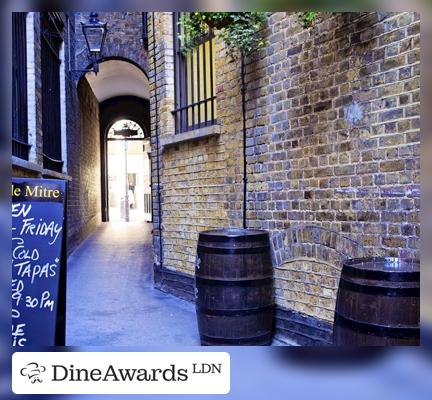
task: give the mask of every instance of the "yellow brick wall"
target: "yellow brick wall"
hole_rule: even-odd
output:
[[[341,264],[344,258],[375,255],[414,257],[419,255],[419,73],[419,15],[415,13],[343,13],[321,14],[311,30],[302,29],[295,13],[268,13],[268,25],[263,34],[268,41],[267,47],[247,60],[246,70],[248,193],[248,226],[271,232],[274,249],[275,295],[277,306],[327,322],[332,323]],[[216,56],[217,112],[220,136],[181,144],[164,151],[161,155],[163,228],[165,267],[193,275],[197,233],[204,229],[241,225],[243,193],[242,122],[240,61],[231,59],[222,43],[218,40]],[[161,75],[160,112],[164,114],[159,125],[161,136],[173,134],[173,76],[168,39],[166,44],[161,36],[159,43],[166,57],[158,62],[157,70]],[[169,32],[170,13],[155,13],[167,19],[161,28],[167,38],[172,38]],[[290,230],[299,228],[301,232],[295,238]]]
[[[230,60],[221,41],[216,39],[215,72],[217,103],[216,107],[217,125],[220,130],[220,135],[177,144],[160,150],[160,171],[162,206],[163,267],[193,276],[194,272],[198,232],[205,230],[230,226],[241,226],[242,188],[242,125],[239,115],[241,115],[240,66],[239,60]],[[156,78],[158,89],[159,132],[161,140],[175,133],[174,120],[171,112],[174,108],[174,81],[172,21],[172,13],[155,13],[156,41],[157,45]],[[152,141],[153,167],[156,165],[156,145],[154,137]],[[156,116],[153,100],[152,105],[152,125],[154,133]],[[152,37],[150,43],[150,71],[153,66]],[[154,79],[150,79],[150,89],[154,93]],[[153,172],[153,183],[158,179]]]

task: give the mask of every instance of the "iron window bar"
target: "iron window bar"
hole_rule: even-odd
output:
[[[28,142],[27,97],[27,67],[26,24],[27,13],[23,12],[12,12],[13,46],[13,66],[12,70],[13,74],[12,79],[13,90],[12,101],[12,155],[21,159],[28,160],[31,146]]]
[[[64,26],[64,24],[60,12],[49,12],[47,13],[48,15],[47,16],[51,23],[52,27],[54,27],[56,32],[57,32],[60,36],[63,30]]]
[[[12,155],[19,158],[26,160],[28,160],[29,156],[29,151],[32,146],[28,143],[15,138],[12,138]]]
[[[212,96],[202,100],[195,102],[189,104],[181,107],[179,107],[171,111],[171,113],[175,113],[179,111],[187,109],[192,107],[196,107],[198,105],[210,102],[211,101],[216,99],[216,96]]]
[[[41,18],[41,37],[42,102],[42,121],[43,143],[43,167],[61,173],[63,169],[61,138],[61,125],[60,112],[61,108],[60,85],[60,65],[61,67],[60,52],[61,46],[63,41],[61,35],[58,35],[57,27],[48,13],[42,13]],[[51,35],[46,33],[51,31]]]
[[[187,56],[181,53],[181,42],[179,36],[182,32],[179,22],[181,13],[175,12],[173,16],[174,48],[175,92],[175,109],[171,111],[174,117],[175,123],[175,132],[180,133],[216,124],[215,111],[215,105],[216,97],[214,93],[213,54],[212,31],[210,30],[198,40],[196,48]]]

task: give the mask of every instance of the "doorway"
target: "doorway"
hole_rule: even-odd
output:
[[[110,221],[121,221],[125,222],[136,221],[151,221],[151,215],[150,156],[150,146],[149,139],[145,138],[144,129],[137,123],[129,119],[121,119],[112,124],[107,133],[107,158],[108,208]]]

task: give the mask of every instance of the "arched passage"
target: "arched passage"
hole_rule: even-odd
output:
[[[101,61],[98,74],[91,73],[87,73],[85,77],[99,103],[100,139],[101,171],[101,205],[102,221],[109,221],[109,196],[108,167],[108,143],[107,136],[109,128],[116,122],[120,120],[131,120],[135,122],[143,129],[145,138],[149,138],[150,126],[149,85],[147,76],[141,67],[131,61],[121,58],[110,57]]]
[[[102,202],[102,221],[109,221],[109,210],[110,206],[109,201],[109,175],[108,173],[109,165],[108,161],[109,157],[109,145],[108,134],[111,127],[118,121],[125,120],[129,120],[133,121],[141,127],[143,131],[143,135],[145,139],[149,138],[150,125],[149,124],[150,117],[149,102],[147,99],[138,98],[133,96],[120,96],[103,101],[100,105],[101,163],[102,172],[101,176]],[[143,151],[149,151],[149,142],[147,139],[146,148],[142,148]],[[135,143],[135,153],[139,150]],[[145,145],[141,141],[140,145]]]
[[[149,89],[148,78],[142,68],[135,63],[126,59],[112,57],[99,60],[99,72],[96,74],[87,72],[86,77],[97,99],[102,102],[108,99],[120,96],[136,96],[134,97],[149,99]]]

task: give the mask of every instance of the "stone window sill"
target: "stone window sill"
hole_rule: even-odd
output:
[[[177,134],[172,134],[165,136],[161,138],[161,145],[162,151],[171,146],[190,141],[217,136],[219,135],[221,130],[219,125],[213,125],[211,126],[205,127],[190,131]]]
[[[52,178],[66,180],[71,182],[72,178],[69,174],[61,173],[47,169],[45,169],[40,165],[30,161],[24,160],[14,156],[12,156],[12,166],[25,170],[34,172],[40,176],[47,178]]]
[[[20,168],[29,171],[35,172],[39,174],[41,174],[43,170],[43,168],[39,165],[35,163],[13,156],[12,157],[12,166]]]
[[[64,173],[60,173],[56,171],[54,171],[47,169],[43,169],[42,172],[43,177],[47,178],[51,178],[60,179],[68,181],[72,181],[72,177],[69,175]]]

